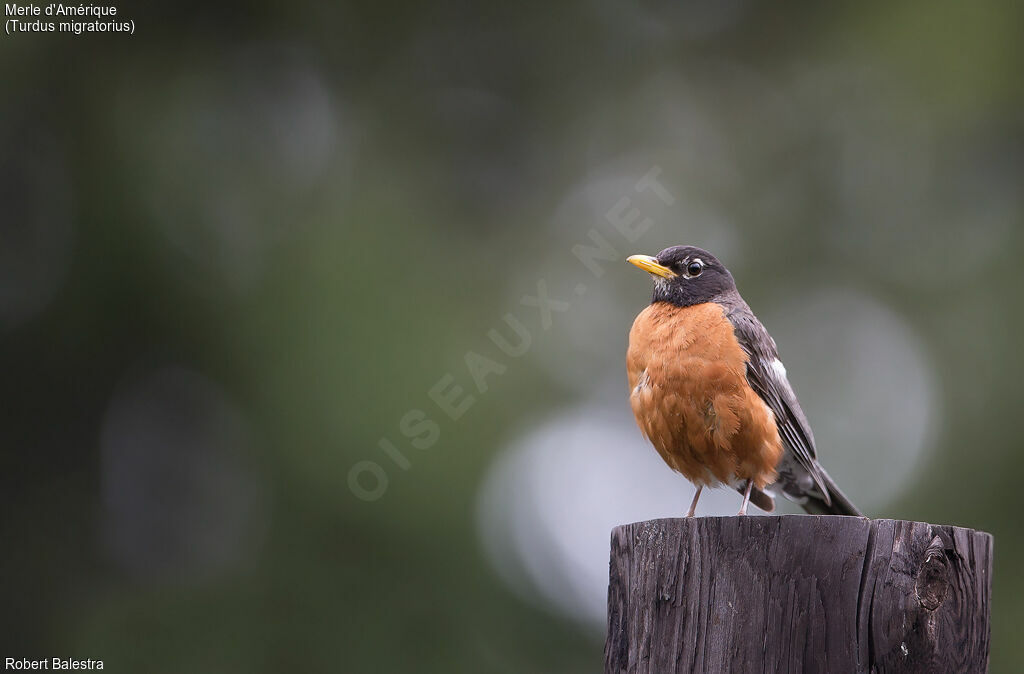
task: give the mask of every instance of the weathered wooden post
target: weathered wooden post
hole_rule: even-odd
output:
[[[696,672],[834,673],[871,672],[986,672],[989,654],[992,536],[969,529],[897,520],[872,520],[850,517],[793,515],[789,516],[704,517],[647,521],[616,527],[612,532],[605,674]]]

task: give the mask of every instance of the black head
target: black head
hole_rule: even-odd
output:
[[[716,300],[737,291],[731,274],[718,259],[703,249],[690,246],[674,246],[663,250],[655,257],[635,255],[628,258],[629,262],[650,273],[655,281],[652,302],[664,301],[679,306],[690,306]]]

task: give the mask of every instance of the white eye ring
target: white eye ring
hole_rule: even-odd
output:
[[[695,258],[686,264],[684,275],[685,278],[693,278],[699,276],[702,272],[704,268],[704,263],[699,258]],[[697,268],[696,272],[691,272],[691,268],[696,264]]]

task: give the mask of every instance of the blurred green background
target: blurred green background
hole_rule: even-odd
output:
[[[682,242],[711,248],[730,267],[747,299],[775,337],[816,432],[823,464],[871,515],[977,527],[996,534],[992,671],[1015,671],[1024,660],[1019,501],[1024,441],[1012,423],[1020,409],[1024,223],[1024,79],[1020,3],[907,3],[597,2],[497,6],[359,3],[119,5],[136,34],[0,36],[0,190],[0,469],[2,512],[0,656],[101,658],[110,672],[592,672],[600,669],[608,529],[617,522],[682,513],[690,486],[661,466],[630,424],[623,361],[628,325],[649,298],[649,279],[620,260]],[[457,421],[448,417],[428,393],[441,380],[476,400]],[[593,231],[615,249],[596,276],[572,253]],[[487,335],[493,329],[515,343],[507,313],[531,335],[523,355],[505,356]],[[545,328],[530,301],[539,283],[568,306]],[[650,219],[633,242],[612,226],[608,212]],[[721,492],[705,512],[734,513],[739,497]],[[653,169],[669,197],[635,187]],[[480,392],[467,367],[469,361],[491,369]]]

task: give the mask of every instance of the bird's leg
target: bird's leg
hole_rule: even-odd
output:
[[[691,518],[695,516],[695,512],[697,503],[702,491],[704,485],[698,485],[694,496],[689,509],[686,515],[687,518]]]
[[[746,487],[744,493],[742,504],[738,514],[740,516],[746,515],[747,506],[748,506],[752,489],[753,483],[752,479],[748,479]]]

